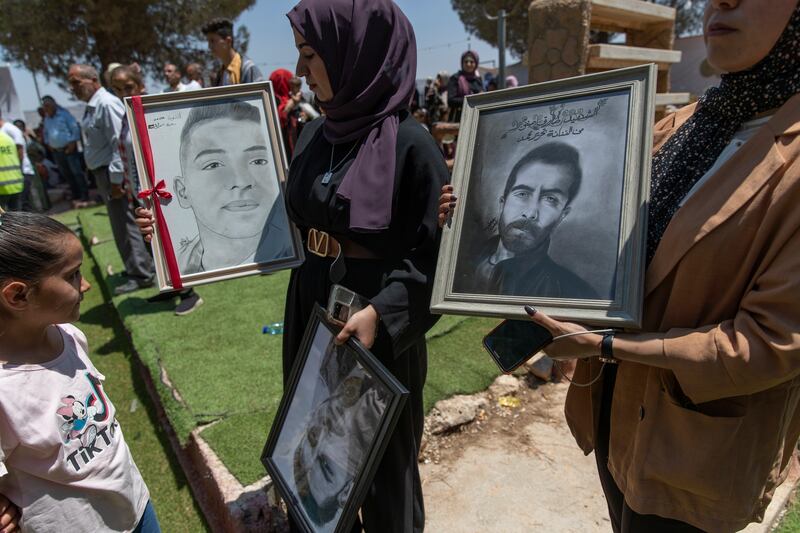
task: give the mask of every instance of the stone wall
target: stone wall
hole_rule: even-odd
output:
[[[587,73],[589,37],[592,11],[591,0],[532,0],[529,9],[529,43],[528,58],[530,83],[536,83],[580,75]],[[626,32],[626,45],[640,47],[672,50],[674,43],[674,26],[672,22],[650,24],[642,29],[632,29]],[[669,92],[669,70],[659,70],[656,92],[663,93]]]
[[[657,49],[665,49],[669,50],[673,49],[675,36],[674,29],[674,23],[665,23],[653,24],[642,30],[633,30],[626,32],[626,45],[631,46],[643,47]],[[658,74],[657,85],[657,93],[668,93],[670,88],[669,75],[669,70],[660,70]]]
[[[588,55],[588,43],[591,9],[590,0],[533,0],[529,9],[529,83],[535,83],[585,74]]]

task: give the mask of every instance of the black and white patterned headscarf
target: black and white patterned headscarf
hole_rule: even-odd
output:
[[[778,108],[800,91],[800,3],[784,31],[769,54],[753,67],[745,71],[723,74],[719,86],[711,88],[699,99],[697,110],[658,151],[653,157],[647,245],[647,264],[651,263],[657,247],[670,221],[677,210],[681,201],[696,183],[713,165],[743,123],[766,111]]]

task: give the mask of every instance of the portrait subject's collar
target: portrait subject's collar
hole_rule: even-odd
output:
[[[204,250],[201,239],[198,235],[192,239],[182,240],[180,246],[177,252],[181,273],[185,275],[190,274],[198,273],[203,271],[202,260]]]

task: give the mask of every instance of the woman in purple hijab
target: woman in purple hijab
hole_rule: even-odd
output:
[[[478,71],[479,59],[478,53],[472,50],[468,50],[461,55],[461,70],[451,77],[448,84],[448,104],[450,108],[449,122],[460,122],[461,115],[464,97],[474,94],[484,92],[483,81],[481,76]]]
[[[332,284],[338,283],[368,299],[369,305],[348,320],[337,340],[341,343],[354,334],[408,390],[410,394],[361,509],[361,521],[354,529],[370,532],[412,532],[424,529],[424,511],[417,461],[424,420],[422,394],[427,368],[425,334],[435,322],[429,307],[440,237],[437,221],[438,193],[450,176],[436,143],[408,111],[416,83],[416,43],[412,26],[392,0],[303,0],[288,13],[299,53],[296,75],[305,78],[326,116],[306,124],[298,141],[287,182],[287,213],[301,231],[308,250],[306,262],[292,272],[286,303],[284,346],[284,377],[289,375],[314,306],[326,306]],[[319,504],[309,516],[321,522],[332,520],[331,510]]]

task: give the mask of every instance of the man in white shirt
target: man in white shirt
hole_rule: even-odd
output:
[[[187,78],[190,82],[189,85],[192,85],[192,81],[197,84],[197,88],[201,88],[205,85],[204,81],[203,68],[199,63],[191,63],[186,66],[186,74]]]
[[[100,85],[97,71],[91,65],[75,65],[69,67],[68,82],[74,95],[87,104],[82,124],[85,164],[97,181],[98,189],[106,204],[111,225],[117,247],[125,265],[129,281],[115,289],[116,295],[151,286],[154,281],[154,266],[134,219],[132,208],[123,189],[124,174],[122,160],[119,153],[119,139],[124,111],[124,106],[121,100],[110,93]]]
[[[197,81],[192,80],[187,84],[181,83],[182,73],[178,66],[171,63],[166,63],[163,70],[165,79],[168,83],[168,87],[164,89],[164,93],[171,92],[180,92],[190,90],[196,90],[202,88]]]

